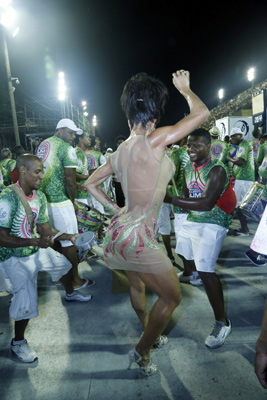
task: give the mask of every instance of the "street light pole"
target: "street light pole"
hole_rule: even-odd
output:
[[[8,87],[9,94],[11,107],[12,117],[14,130],[15,138],[16,145],[20,145],[20,141],[18,125],[17,118],[15,103],[14,96],[12,81],[10,65],[7,43],[5,34],[4,29],[3,27],[2,30],[3,38],[3,42],[5,61],[6,69],[7,73]]]

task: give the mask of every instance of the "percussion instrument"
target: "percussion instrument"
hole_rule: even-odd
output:
[[[78,258],[79,262],[83,261],[85,259],[88,252],[92,247],[94,244],[94,240],[95,236],[93,232],[89,231],[82,233],[75,239],[74,245],[76,246],[78,253]]]
[[[89,231],[94,232],[98,231],[99,228],[104,219],[103,215],[97,210],[89,206],[77,201],[75,201],[75,205],[76,204],[78,208],[78,212],[76,214],[78,225],[78,229],[79,233],[81,233]]]
[[[242,200],[239,206],[239,207],[244,215],[254,221],[259,222],[264,211],[264,208],[261,201],[261,197],[264,186],[258,182],[254,182]]]
[[[267,205],[262,216],[259,224],[255,233],[254,237],[250,246],[251,249],[260,254],[262,254],[267,255],[267,243],[266,239],[267,229]]]

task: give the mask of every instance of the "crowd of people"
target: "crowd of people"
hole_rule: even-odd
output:
[[[166,346],[169,340],[163,333],[175,309],[181,301],[180,284],[203,285],[214,315],[214,327],[205,339],[205,345],[212,349],[222,346],[232,330],[232,325],[225,308],[222,285],[215,271],[217,258],[233,217],[240,221],[240,228],[232,233],[237,237],[249,235],[248,220],[249,206],[257,195],[259,225],[246,256],[255,265],[264,265],[267,260],[267,247],[263,236],[266,231],[267,173],[267,134],[263,134],[255,127],[252,141],[246,141],[240,128],[233,128],[228,139],[220,140],[220,130],[215,126],[209,131],[201,127],[209,117],[208,109],[190,87],[189,71],[179,70],[172,74],[173,85],[185,99],[189,108],[189,114],[172,126],[158,127],[168,96],[167,90],[162,82],[144,73],[133,76],[124,87],[120,103],[128,121],[130,135],[117,137],[115,151],[109,148],[102,152],[100,140],[89,132],[83,131],[70,119],[61,119],[55,128],[55,134],[40,143],[35,155],[25,151],[22,146],[15,146],[13,155],[10,149],[2,149],[0,157],[0,290],[11,292],[10,318],[14,320],[14,336],[11,342],[11,351],[23,362],[34,362],[38,357],[25,338],[25,331],[30,319],[38,316],[37,277],[39,271],[48,271],[54,284],[65,286],[65,301],[89,302],[91,294],[83,294],[78,290],[88,288],[96,283],[90,279],[82,279],[79,274],[80,259],[75,242],[86,228],[82,229],[77,216],[83,209],[88,220],[92,211],[99,217],[87,229],[94,231],[94,238],[85,256],[88,262],[100,259],[93,251],[93,242],[102,247],[104,260],[109,269],[124,270],[129,280],[131,304],[144,330],[138,343],[129,353],[129,365],[136,363],[144,375],[149,376],[158,372],[158,367],[152,362],[151,349]],[[267,388],[267,312],[265,312],[260,336],[257,343],[255,369],[262,386]],[[176,264],[170,239],[173,228],[176,240],[175,251],[184,267],[177,275],[174,268]],[[146,286],[159,297],[149,312],[146,300]],[[155,239],[161,234],[164,248]],[[109,220],[112,215],[106,229],[104,223]]]

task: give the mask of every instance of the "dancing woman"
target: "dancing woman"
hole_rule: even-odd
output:
[[[106,234],[104,245],[104,258],[108,268],[125,270],[130,282],[130,292],[131,302],[143,328],[143,334],[135,348],[129,352],[130,366],[134,361],[138,364],[143,374],[149,376],[157,372],[157,366],[150,360],[150,350],[153,346],[160,347],[167,343],[167,338],[161,334],[167,325],[174,310],[181,301],[181,293],[179,283],[171,261],[155,240],[155,230],[159,209],[163,201],[168,183],[174,172],[172,163],[165,153],[166,146],[182,139],[208,119],[209,111],[200,99],[194,94],[190,88],[188,71],[180,70],[172,74],[174,87],[185,97],[191,113],[173,126],[155,128],[164,110],[168,95],[167,89],[159,80],[144,73],[133,76],[125,85],[121,98],[121,105],[127,119],[130,130],[130,135],[110,157],[108,161],[94,172],[89,178],[85,184],[88,191],[107,208],[116,213],[111,222]],[[112,173],[115,173],[121,183],[126,200],[125,207],[120,208],[105,195],[100,186]],[[146,286],[159,296],[149,314],[147,307],[145,292]]]

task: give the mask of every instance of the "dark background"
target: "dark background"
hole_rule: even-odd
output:
[[[223,86],[226,100],[247,89],[251,85],[247,80],[247,71],[251,66],[256,68],[256,82],[260,82],[267,78],[267,6],[265,1],[242,1],[192,2],[121,0],[13,0],[13,6],[17,12],[20,31],[15,39],[7,37],[12,75],[18,77],[21,83],[15,92],[15,96],[57,96],[58,74],[60,70],[64,71],[69,97],[77,106],[83,100],[88,101],[90,117],[96,113],[98,122],[97,130],[104,141],[114,148],[114,138],[121,134],[128,135],[127,122],[121,110],[119,101],[124,83],[135,73],[144,71],[161,79],[169,89],[170,97],[166,113],[161,124],[173,124],[189,111],[185,101],[172,85],[172,73],[178,69],[189,69],[191,76],[191,87],[210,109],[218,105],[218,90]],[[1,52],[1,84],[6,81],[3,55]]]

